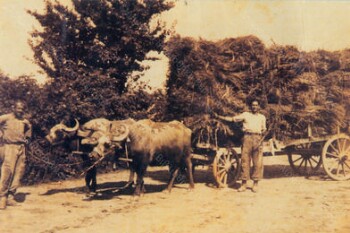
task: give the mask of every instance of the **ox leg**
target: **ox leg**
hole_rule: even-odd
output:
[[[97,169],[95,166],[91,168],[92,164],[93,166],[93,161],[86,155],[85,154],[82,156],[83,162],[84,160],[83,167],[85,169],[90,169],[86,172],[85,179],[85,183],[87,190],[85,191],[89,193],[91,192],[95,193],[96,192],[97,182]]]
[[[139,175],[138,173],[137,178],[136,185],[134,193],[135,196],[139,196],[145,192],[144,184],[143,175]]]
[[[131,187],[134,183],[134,181],[135,171],[132,169],[130,169],[129,172],[129,179],[127,185],[127,187]]]
[[[139,163],[137,164],[141,164],[140,165],[136,167],[136,172],[137,176],[136,183],[136,187],[134,192],[134,196],[135,195],[139,196],[145,192],[144,182],[143,178],[146,172],[147,166],[147,164]]]
[[[95,166],[94,165],[86,174],[85,179],[86,185],[88,188],[89,192],[96,193],[97,181],[97,170]]]
[[[185,158],[185,162],[187,170],[187,175],[189,182],[189,188],[192,189],[194,188],[194,182],[193,175],[192,164],[191,157],[189,156]]]
[[[170,180],[169,180],[167,189],[169,192],[170,193],[174,183],[175,179],[177,176],[180,168],[179,166],[175,166],[174,170],[172,172],[171,170]]]

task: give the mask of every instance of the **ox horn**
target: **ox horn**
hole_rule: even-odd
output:
[[[122,133],[118,135],[113,136],[115,135],[113,135],[112,140],[115,141],[123,141],[128,136],[129,132],[129,128],[124,124],[122,124],[118,130],[119,131],[123,132]]]
[[[76,125],[73,127],[72,128],[65,126],[64,127],[62,130],[66,132],[70,132],[68,133],[76,131],[79,129],[79,123],[77,119],[75,119]]]

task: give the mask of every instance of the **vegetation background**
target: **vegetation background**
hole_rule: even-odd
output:
[[[27,11],[39,22],[43,30],[33,29],[29,43],[34,53],[34,61],[51,80],[41,86],[29,75],[24,75],[15,79],[11,79],[2,73],[0,79],[0,114],[11,112],[11,107],[16,100],[23,100],[28,105],[28,117],[33,124],[34,130],[33,140],[29,149],[26,182],[33,183],[56,179],[62,179],[79,175],[81,171],[78,158],[71,156],[68,150],[60,147],[52,148],[46,145],[43,138],[51,127],[64,119],[67,123],[75,117],[82,123],[97,117],[104,117],[110,119],[122,119],[130,117],[137,119],[148,118],[158,121],[181,120],[194,131],[194,139],[204,130],[209,130],[210,134],[206,140],[211,140],[213,129],[219,129],[221,144],[232,143],[239,144],[241,126],[218,121],[210,116],[213,111],[225,115],[237,114],[245,109],[247,102],[257,97],[263,105],[263,112],[268,118],[270,133],[269,137],[276,136],[283,140],[305,136],[307,125],[312,124],[316,134],[333,134],[337,127],[345,131],[349,126],[350,49],[332,52],[323,50],[304,52],[293,46],[283,46],[275,44],[268,48],[257,36],[249,36],[220,40],[215,42],[176,35],[168,26],[161,22],[149,25],[153,17],[172,8],[175,3],[159,0],[139,1],[135,0],[125,1],[93,1],[73,0],[73,8],[69,8],[57,2],[46,2],[46,12]],[[169,60],[169,70],[164,90],[150,92],[146,84],[137,82],[140,77],[135,71],[142,73],[147,67],[141,65],[141,61],[157,59],[146,55],[151,51],[164,52]],[[108,160],[104,166],[109,169]]]

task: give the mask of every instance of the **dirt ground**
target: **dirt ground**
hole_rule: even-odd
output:
[[[10,206],[5,210],[0,212],[0,233],[30,232],[37,233],[64,232],[114,232],[137,233],[149,232],[162,233],[177,233],[190,232],[194,233],[219,232],[267,232],[271,233],[320,232],[350,232],[350,180],[341,182],[329,180],[322,172],[309,178],[293,175],[289,167],[286,156],[264,157],[264,180],[260,183],[259,192],[254,194],[250,189],[243,193],[237,192],[238,184],[231,188],[217,189],[213,184],[212,175],[207,166],[196,169],[195,176],[196,188],[189,192],[187,183],[176,185],[171,193],[163,192],[168,178],[168,171],[166,167],[150,167],[145,180],[147,192],[143,197],[133,197],[130,189],[122,189],[128,178],[128,174],[125,170],[107,174],[99,174],[98,178],[99,186],[102,195],[98,200],[86,201],[82,200],[84,183],[83,179],[72,180],[25,187],[20,188],[20,196],[23,202],[18,206]]]

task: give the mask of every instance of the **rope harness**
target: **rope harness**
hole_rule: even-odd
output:
[[[30,148],[29,147],[28,152],[29,152],[27,157],[33,158],[33,159],[42,163],[46,165],[52,166],[56,166],[66,168],[72,166],[81,165],[85,163],[86,161],[75,162],[71,163],[54,163],[42,158],[38,156],[33,152],[38,147],[37,144],[35,148]],[[84,175],[94,167],[100,163],[105,157],[106,156],[101,156],[101,157],[79,175]],[[125,143],[125,159],[119,159],[126,162],[129,169],[130,165],[129,164],[130,162],[127,143]],[[50,147],[50,155],[52,151],[52,147]],[[79,143],[78,145],[78,150],[79,148]]]

